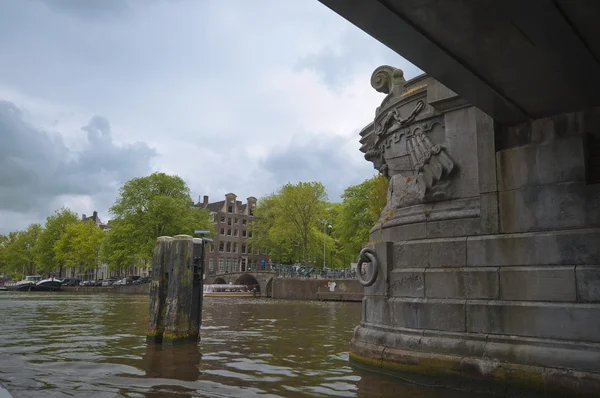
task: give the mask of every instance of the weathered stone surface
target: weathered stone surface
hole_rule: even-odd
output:
[[[440,111],[445,111],[464,106],[469,104],[464,99],[448,88],[436,80],[432,79],[429,79],[427,89],[427,102],[437,110]]]
[[[505,300],[538,301],[557,301],[572,302],[576,301],[575,266],[555,266],[553,267],[506,267],[500,268],[499,274],[500,280],[500,299]]]
[[[568,182],[557,184],[534,186],[528,186],[514,190],[499,192],[499,202],[501,231],[506,233],[553,229],[558,229],[593,226],[600,226],[600,186],[587,184],[583,182]]]
[[[473,301],[466,304],[467,331],[475,333],[486,333],[571,340],[575,341],[600,342],[600,309],[597,305],[585,304],[549,303],[534,302],[530,303],[518,302]]]
[[[481,230],[482,234],[497,234],[500,229],[498,199],[498,192],[481,193],[480,200],[481,210],[480,214]]]
[[[477,158],[478,162],[477,167],[478,175],[479,191],[481,194],[495,192],[497,191],[496,163],[494,128],[494,122],[492,118],[477,108],[475,111],[476,123],[477,151]]]
[[[466,237],[448,238],[409,241],[396,243],[394,246],[395,250],[395,261],[394,268],[417,268],[440,267],[461,267],[466,265]]]
[[[398,225],[396,226],[388,227],[384,229],[379,228],[371,231],[370,237],[371,241],[395,242],[409,240],[422,239],[427,237],[427,222],[418,222],[420,223]]]
[[[472,266],[494,266],[559,265],[595,265],[600,264],[600,229],[580,229],[531,233],[492,235],[467,238],[467,265]]]
[[[453,298],[494,299],[498,297],[499,286],[497,268],[471,268],[467,269],[463,268],[430,268],[425,271],[425,287],[426,297],[431,298]]]
[[[392,298],[390,302],[392,322],[391,324],[396,327],[453,331],[465,331],[465,304],[464,300],[446,300],[424,299]]]
[[[364,321],[366,322],[376,324],[385,324],[389,323],[391,318],[390,315],[388,303],[388,299],[384,297],[373,296],[367,297],[364,301],[366,319],[365,317]]]
[[[464,219],[449,220],[437,221],[431,221],[426,223],[427,238],[462,237],[476,235],[480,234],[480,229],[481,223],[479,218],[468,218]]]
[[[577,297],[578,301],[583,302],[600,302],[600,267],[577,266],[576,269]]]
[[[586,178],[584,146],[583,136],[574,136],[563,139],[554,140],[538,145],[527,145],[497,152],[499,191],[514,190],[530,185],[542,185],[566,182],[585,182]]]
[[[424,268],[418,269],[396,269],[391,272],[390,283],[390,297],[424,297],[425,293],[424,284]]]

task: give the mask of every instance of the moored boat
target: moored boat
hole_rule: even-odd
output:
[[[36,284],[35,290],[42,291],[56,291],[61,290],[62,282],[61,280],[54,278],[46,278],[48,279],[41,280],[38,282]]]
[[[208,297],[256,297],[259,293],[252,286],[244,285],[220,284],[208,284],[204,285],[203,296]]]
[[[14,291],[36,291],[36,283],[42,280],[42,276],[26,276],[26,278],[13,284],[9,285],[5,285],[7,290]]]

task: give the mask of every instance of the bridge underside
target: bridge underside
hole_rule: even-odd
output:
[[[600,2],[584,0],[538,0],[534,1],[512,0],[466,0],[456,1],[434,0],[319,0],[324,4],[417,66],[499,122],[509,124],[577,110],[593,105],[600,105],[600,23]]]
[[[370,81],[374,88],[386,94],[373,122],[361,131],[362,152],[389,179],[390,189],[385,214],[370,235],[379,261],[379,276],[372,286],[365,288],[362,321],[351,342],[351,358],[361,364],[382,370],[447,375],[450,385],[465,387],[456,375],[476,382],[496,380],[500,392],[516,384],[595,395],[600,388],[600,124],[600,2],[583,0],[319,0],[327,6],[428,73],[406,82],[400,71],[387,67],[377,69]]]

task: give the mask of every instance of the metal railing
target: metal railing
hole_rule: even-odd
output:
[[[279,265],[273,267],[276,273],[276,277],[283,278],[303,278],[326,279],[356,279],[356,270],[351,268],[339,269],[328,269],[308,267],[303,267],[295,265]]]

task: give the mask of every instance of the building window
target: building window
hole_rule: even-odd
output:
[[[249,213],[250,216],[253,216],[254,214],[254,207],[256,206],[252,205],[250,208]]]
[[[239,224],[239,219],[237,218],[235,218],[234,221],[235,224]]]
[[[224,273],[224,260],[223,258],[219,258],[219,273]]]
[[[246,252],[246,246],[244,245],[242,245],[241,248],[242,253],[245,254]]]
[[[214,245],[212,244],[209,245],[210,251],[211,253],[214,252]]]
[[[242,222],[243,225],[246,225],[247,224],[247,220],[245,219],[243,219]]]
[[[246,237],[247,236],[246,231],[247,230],[243,230],[242,233],[242,237]]]
[[[227,220],[227,225],[230,226],[232,225],[232,220],[233,219],[229,218]]]
[[[224,228],[221,228],[220,231],[220,235],[225,235],[225,231]]]
[[[227,235],[230,236],[232,235],[232,230],[230,229],[227,230]]]
[[[233,207],[234,206],[230,205],[228,207],[228,213],[233,213]]]
[[[233,253],[237,253],[238,251],[238,245],[239,244],[235,243],[233,245]]]
[[[238,230],[236,229],[234,229],[234,236],[236,236],[237,238],[238,234]]]
[[[230,252],[231,252],[231,242],[227,242],[227,250],[225,251]]]
[[[251,238],[252,236],[252,231],[248,231],[248,237]]]
[[[214,270],[214,260],[215,259],[211,258],[209,260],[209,271],[211,274]]]
[[[224,242],[220,242],[219,245],[219,252],[223,252],[224,250]]]
[[[225,222],[225,216],[221,216],[220,218],[220,222]]]

